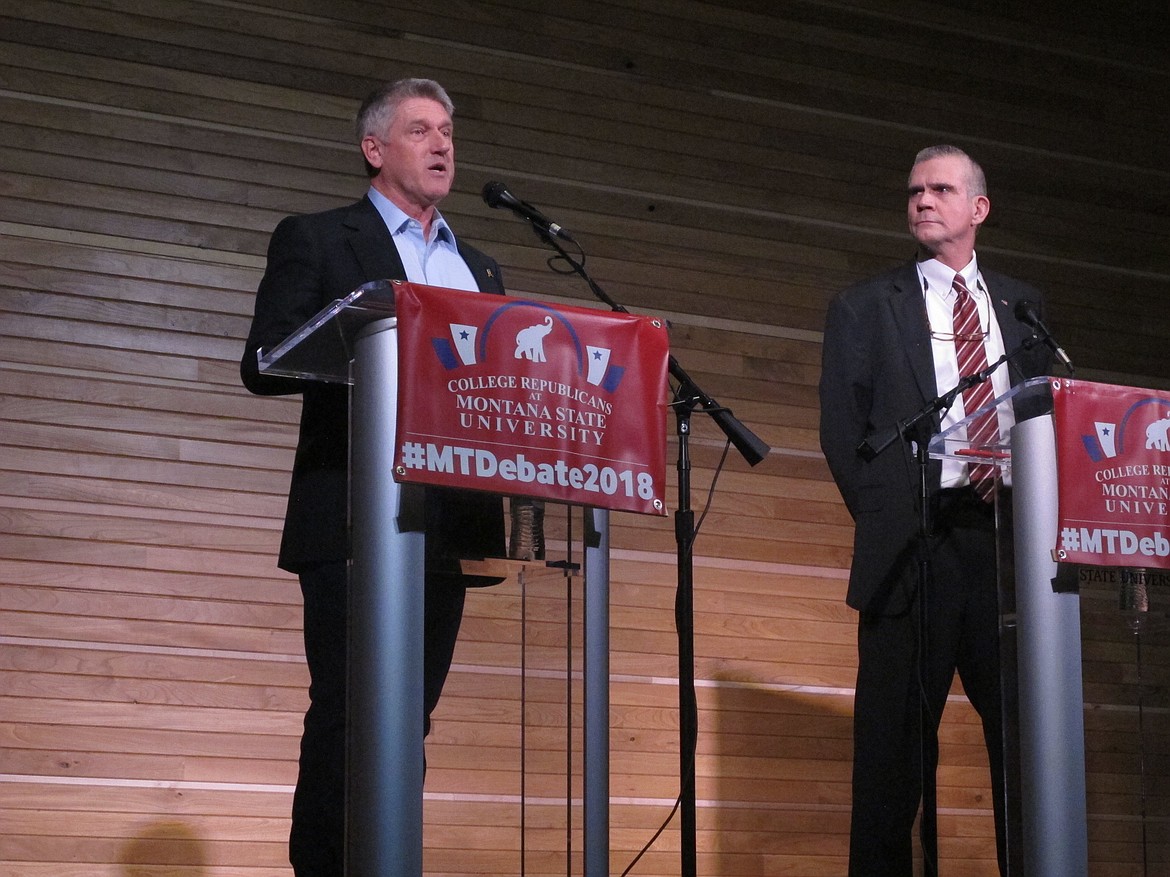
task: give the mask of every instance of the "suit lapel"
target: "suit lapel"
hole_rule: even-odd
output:
[[[349,246],[364,276],[373,279],[390,279],[407,280],[406,273],[395,243],[381,216],[369,198],[365,197],[351,207],[343,221]],[[493,267],[474,248],[466,247],[456,238],[457,248],[471,272],[479,290],[485,292],[501,292],[502,287]]]
[[[981,271],[987,287],[988,294],[997,319],[1004,342],[1005,350],[1011,352],[1030,334],[1030,330],[1014,316],[1015,305],[1019,296],[999,277]]]
[[[1015,317],[1014,309],[1017,302],[1022,298],[1021,291],[1009,278],[983,271],[982,275],[987,288],[988,294],[1000,328],[1005,352],[1009,354],[1015,353],[1031,334],[1031,329]],[[1011,384],[1037,373],[1043,372],[1046,366],[1038,365],[1034,369],[1027,365],[1026,358],[1024,363],[1018,362],[1017,358],[1009,359],[1008,366]]]
[[[938,394],[926,314],[915,264],[911,261],[892,277],[888,302],[898,329],[901,348],[907,358],[924,401],[930,400]]]
[[[460,240],[456,237],[456,244],[460,254],[470,270],[477,285],[478,291],[492,293],[501,291],[502,287],[493,267],[485,262],[482,256],[473,248],[464,246]]]
[[[367,196],[352,206],[343,221],[349,246],[361,269],[362,274],[371,279],[406,279],[405,270],[393,239],[382,218]]]

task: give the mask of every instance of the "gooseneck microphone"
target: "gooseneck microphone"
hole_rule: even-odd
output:
[[[570,241],[574,240],[560,225],[551,221],[531,205],[515,197],[502,182],[492,181],[484,185],[482,193],[483,200],[491,208],[505,207],[517,215],[529,221],[538,231]]]
[[[1014,309],[1014,316],[1021,322],[1031,327],[1044,343],[1051,349],[1058,360],[1064,365],[1070,376],[1074,374],[1075,370],[1071,360],[1055,339],[1041,319],[1034,303],[1025,299],[1018,301]]]

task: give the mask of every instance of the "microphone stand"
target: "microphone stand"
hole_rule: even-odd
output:
[[[968,388],[987,381],[998,367],[1036,344],[1040,338],[1028,337],[1012,353],[1006,353],[983,370],[962,378],[954,388],[931,400],[916,413],[901,421],[877,440],[865,439],[855,449],[864,462],[870,462],[901,437],[913,450],[918,474],[917,489],[919,511],[917,557],[918,684],[920,701],[920,764],[922,795],[922,811],[920,837],[923,855],[923,877],[937,877],[937,790],[936,785],[937,739],[934,718],[930,713],[926,699],[926,656],[929,647],[928,592],[931,575],[931,542],[934,536],[928,470],[930,460],[928,446],[930,438],[937,432],[934,418],[949,410],[958,396]]]
[[[695,877],[697,870],[695,768],[698,726],[697,704],[694,685],[693,572],[694,514],[691,503],[689,435],[691,413],[698,408],[708,414],[750,465],[754,466],[766,458],[770,448],[736,418],[728,408],[720,405],[700,388],[673,356],[669,354],[668,371],[678,383],[671,406],[675,410],[679,450],[678,463],[678,506],[675,516],[675,535],[677,550],[677,583],[675,614],[679,643],[680,781],[679,807],[681,815],[681,877]],[[557,252],[586,283],[597,298],[617,313],[629,313],[627,309],[613,300],[586,272],[583,265],[570,256],[549,231],[536,222],[531,223],[537,235]]]

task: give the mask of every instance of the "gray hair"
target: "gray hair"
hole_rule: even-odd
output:
[[[435,80],[419,78],[405,78],[392,82],[388,82],[371,92],[363,101],[356,115],[355,130],[359,144],[368,136],[377,136],[385,133],[401,104],[411,98],[423,98],[435,101],[441,105],[449,115],[454,115],[454,104],[444,88]],[[377,170],[366,162],[367,174],[372,177],[377,174]]]
[[[980,165],[976,162],[964,151],[956,146],[943,144],[927,147],[919,151],[914,160],[913,167],[926,161],[937,158],[954,156],[964,159],[968,166],[968,170],[966,182],[969,196],[987,195],[987,188],[985,174]]]

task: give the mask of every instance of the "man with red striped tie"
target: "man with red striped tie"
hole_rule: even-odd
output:
[[[920,564],[919,472],[911,441],[896,441],[868,460],[858,453],[859,446],[905,422],[968,375],[982,371],[1006,353],[1016,354],[985,381],[967,388],[932,426],[934,432],[977,411],[1022,379],[1047,373],[1051,359],[1043,344],[1020,350],[1031,330],[1012,316],[1017,302],[1027,299],[1040,307],[1038,290],[987,269],[975,254],[975,238],[990,209],[983,170],[965,152],[953,146],[933,146],[918,153],[909,176],[907,220],[918,250],[914,261],[845,290],[831,301],[826,320],[820,389],[822,449],[855,524],[854,551],[846,602],[859,613],[850,862],[850,877],[911,877],[913,826],[923,794],[923,777],[933,778],[937,759],[935,735],[956,670],[981,720],[991,768],[997,846],[1001,871],[1005,870],[1005,809],[994,507],[1000,487],[995,467],[930,461],[926,474],[934,527],[925,561]],[[992,410],[969,427],[969,440],[992,441],[1012,427],[1013,414]],[[925,598],[925,623],[920,626],[918,596]],[[924,856],[933,856],[933,843],[924,835]],[[923,873],[937,873],[937,862],[926,861]],[[920,657],[918,645],[923,630],[927,645]]]

